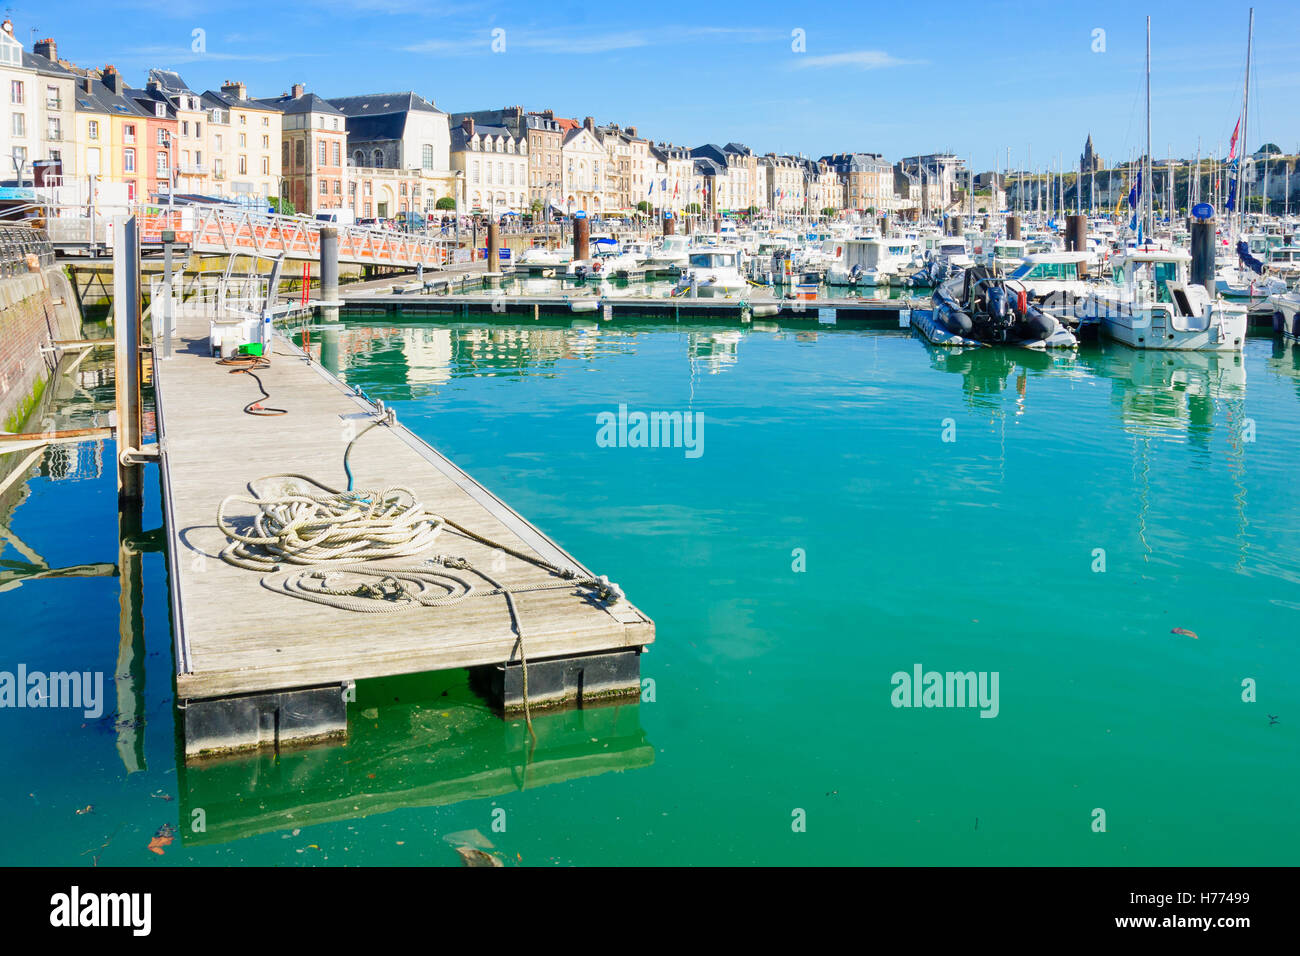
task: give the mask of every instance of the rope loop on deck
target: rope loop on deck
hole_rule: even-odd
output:
[[[217,524],[231,542],[219,555],[228,563],[250,570],[275,572],[283,563],[305,565],[344,561],[367,561],[414,556],[428,549],[446,524],[443,518],[428,512],[408,488],[340,492],[300,475],[276,475],[260,481],[276,478],[299,478],[319,487],[323,493],[309,494],[293,484],[282,485],[275,494],[259,494],[253,482],[250,495],[231,495],[222,500],[217,511]],[[257,510],[247,531],[238,530],[225,516],[231,504],[252,504]]]

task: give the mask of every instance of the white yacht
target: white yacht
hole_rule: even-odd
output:
[[[733,247],[719,245],[714,247],[691,249],[687,266],[679,279],[673,294],[704,297],[730,297],[742,295],[748,289],[748,281],[741,272],[739,260],[741,252]]]
[[[987,264],[996,267],[1002,271],[1008,273],[1019,267],[1027,254],[1027,244],[1024,239],[995,239],[988,255]]]
[[[1269,296],[1268,303],[1273,309],[1273,320],[1274,330],[1281,333],[1285,338],[1293,341],[1300,340],[1300,290],[1286,293]]]
[[[1092,287],[1085,277],[1090,271],[1086,268],[1092,256],[1087,252],[1041,252],[1026,255],[1018,267],[1008,273],[1008,279],[1015,280],[1034,298],[1042,299],[1049,296],[1059,299],[1073,300],[1087,297]]]
[[[673,234],[663,237],[656,247],[651,249],[644,265],[648,272],[660,272],[677,271],[685,268],[688,263],[691,241],[689,235]]]
[[[1098,320],[1105,335],[1137,349],[1241,351],[1247,333],[1247,306],[1211,297],[1202,285],[1188,283],[1191,256],[1183,250],[1144,248],[1124,252],[1111,262],[1115,272],[1114,281],[1095,287],[1081,308],[1083,318]]]
[[[571,259],[571,252],[566,249],[549,249],[539,246],[524,250],[514,262],[514,270],[532,274],[547,274],[565,270]]]
[[[829,285],[853,285],[872,286],[896,284],[913,268],[918,246],[918,240],[899,237],[890,238],[856,239],[843,240],[843,256],[827,270],[824,281]]]

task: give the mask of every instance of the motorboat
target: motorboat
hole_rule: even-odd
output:
[[[1033,302],[1024,288],[1018,288],[995,270],[983,265],[975,265],[954,275],[934,290],[932,297],[932,320],[954,337],[991,345],[1014,345],[1035,348],[1077,347],[1078,339],[1062,321]]]
[[[1189,281],[1191,257],[1186,251],[1144,247],[1120,253],[1112,262],[1114,280],[1096,286],[1080,308],[1084,319],[1096,319],[1106,335],[1133,348],[1184,350],[1241,350],[1246,336],[1247,310],[1244,304],[1230,302]]]
[[[707,248],[691,249],[687,266],[672,294],[716,298],[742,295],[748,287],[748,281],[740,270],[740,251],[734,247],[720,245]]]

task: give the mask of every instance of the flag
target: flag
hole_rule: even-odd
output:
[[[1235,158],[1237,141],[1240,128],[1240,117],[1239,117],[1230,141],[1230,151],[1228,161],[1232,163]]]
[[[653,195],[654,187],[654,183],[651,179],[649,186],[647,194],[648,196]]]
[[[1131,208],[1136,209],[1138,202],[1142,193],[1142,171],[1139,169],[1137,177],[1128,197],[1128,201]]]

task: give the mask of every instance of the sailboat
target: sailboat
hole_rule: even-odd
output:
[[[1119,254],[1111,263],[1115,280],[1097,287],[1084,303],[1081,318],[1098,320],[1104,334],[1134,349],[1241,351],[1247,334],[1247,310],[1245,305],[1228,302],[1201,285],[1189,282],[1191,257],[1186,251],[1158,247],[1149,241],[1153,224],[1151,162],[1150,66],[1151,60],[1150,21],[1147,17],[1146,94],[1147,150],[1136,188],[1142,206],[1138,231],[1147,240]]]
[[[1236,261],[1219,269],[1216,273],[1216,290],[1224,295],[1253,298],[1285,293],[1287,288],[1285,281],[1277,276],[1268,275],[1266,264],[1253,255],[1244,228],[1244,203],[1239,202],[1238,185],[1244,182],[1244,156],[1248,137],[1249,87],[1253,38],[1253,7],[1250,14],[1242,111],[1231,139],[1228,163],[1232,175],[1227,202],[1230,226],[1235,212],[1235,227],[1232,231],[1231,244]],[[1237,154],[1238,128],[1240,132],[1241,156]]]

